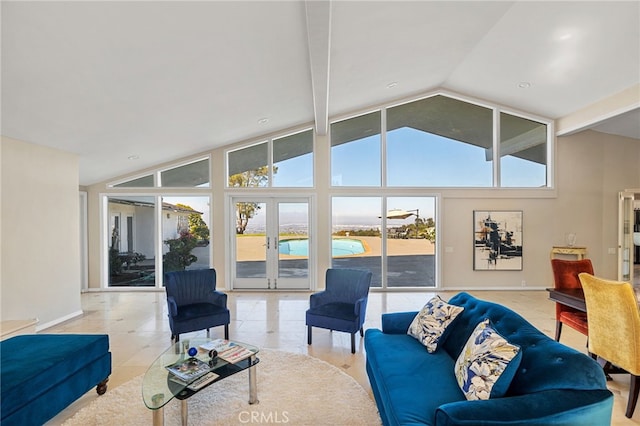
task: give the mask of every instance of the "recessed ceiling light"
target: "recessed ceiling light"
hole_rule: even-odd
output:
[[[524,89],[531,87],[531,83],[524,81],[519,83],[518,82],[518,87]]]
[[[390,83],[386,86],[388,89],[396,87],[398,84],[399,83],[395,81]]]
[[[268,123],[269,119],[265,117],[266,118],[262,118],[257,121],[257,123],[263,125],[261,124],[265,124]]]
[[[129,158],[127,159],[132,160],[138,160],[140,157],[137,155],[131,155],[127,157]]]

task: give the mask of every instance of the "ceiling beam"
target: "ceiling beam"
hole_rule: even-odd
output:
[[[636,84],[624,90],[608,97],[566,116],[556,120],[556,136],[567,136],[590,128],[616,116],[632,111],[640,109],[640,84]]]
[[[328,130],[329,75],[330,55],[331,23],[331,0],[324,0],[320,1],[305,1],[308,42],[312,86],[316,131],[320,135],[326,135]]]

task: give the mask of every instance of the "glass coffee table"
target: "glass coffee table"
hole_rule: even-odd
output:
[[[181,413],[182,425],[187,425],[188,415],[187,399],[215,383],[244,370],[248,370],[249,382],[249,404],[257,404],[256,366],[260,361],[256,356],[259,351],[257,347],[245,343],[234,341],[223,341],[228,344],[224,347],[233,347],[238,351],[230,350],[228,359],[232,359],[233,353],[248,351],[244,352],[247,357],[238,361],[230,362],[219,356],[211,360],[209,349],[215,343],[219,343],[223,339],[195,338],[176,342],[160,355],[148,369],[143,379],[142,392],[144,403],[152,412],[154,426],[164,424],[164,414],[163,407],[174,398],[181,400]],[[199,387],[180,381],[175,380],[175,376],[166,367],[181,363],[192,358],[208,363],[208,370],[218,376],[211,381]],[[198,351],[191,357],[188,352],[190,348],[194,348]]]

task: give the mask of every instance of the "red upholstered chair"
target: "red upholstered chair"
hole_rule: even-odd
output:
[[[581,288],[581,284],[578,275],[584,272],[593,275],[593,267],[590,259],[572,260],[552,259],[551,261],[555,284],[553,285],[557,289]],[[587,314],[578,310],[556,302],[556,327],[555,340],[559,341],[563,323],[585,335],[588,336],[588,331]]]

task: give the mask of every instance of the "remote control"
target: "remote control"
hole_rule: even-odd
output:
[[[219,377],[220,376],[212,372],[209,372],[188,385],[189,390],[197,391],[208,384],[215,380],[215,379]]]

